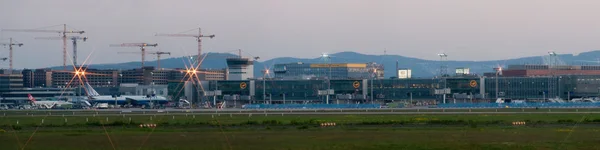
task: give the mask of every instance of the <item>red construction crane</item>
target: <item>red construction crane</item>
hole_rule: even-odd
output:
[[[75,33],[82,34],[86,32],[84,31],[67,31],[67,25],[65,24],[63,24],[63,30],[51,30],[33,29],[2,29],[2,31],[22,32],[42,32],[53,33],[57,33],[61,34],[63,43],[63,67],[65,71],[67,69],[66,65],[67,59],[67,50],[66,52],[67,46],[67,34],[70,33]]]
[[[13,46],[18,46],[20,47],[24,44],[22,43],[15,43],[15,41],[11,38],[10,37],[10,42],[8,43],[0,43],[0,45],[7,46],[9,46],[9,69],[8,73],[11,74],[12,74],[13,66]],[[3,60],[7,60],[5,59],[3,58]]]
[[[168,52],[156,51],[158,52],[151,52],[148,54],[152,54],[157,55],[157,69],[161,68],[160,67],[160,59],[161,55],[166,54],[170,55],[172,53]],[[117,52],[120,53],[125,53],[134,54],[138,54],[142,52]]]
[[[77,65],[77,42],[78,40],[82,40],[84,42],[88,39],[87,37],[73,36],[68,36],[67,38],[71,40],[72,40],[73,48],[73,58],[72,63],[73,61],[73,66],[76,67]],[[55,40],[60,40],[63,38],[61,37],[37,37],[35,39]]]
[[[215,37],[214,33],[213,35],[203,35],[201,32],[201,28],[198,28],[198,34],[157,34],[154,36],[162,36],[179,37],[192,37],[196,38],[198,44],[198,48],[197,61],[199,67],[201,62],[202,57],[201,59],[202,52],[201,49],[201,42],[203,37],[213,38]]]
[[[109,46],[114,47],[140,47],[141,49],[141,63],[142,69],[144,66],[145,58],[146,50],[145,52],[145,47],[152,46],[150,47],[155,47],[159,44],[155,43],[155,44],[142,43],[125,43],[121,44],[114,44]]]

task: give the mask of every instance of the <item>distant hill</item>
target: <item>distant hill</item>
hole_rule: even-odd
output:
[[[204,60],[202,64],[201,68],[220,69],[225,68],[226,66],[225,58],[235,57],[237,56],[229,53],[207,53],[202,56],[207,55]],[[160,64],[161,62],[161,68],[185,68],[185,64],[189,65],[190,55],[185,57],[176,57],[161,59]],[[131,69],[138,68],[142,65],[140,61],[135,61],[133,62],[120,63],[110,64],[93,64],[89,66],[89,68],[100,69]],[[146,61],[144,66],[157,66],[157,61]],[[56,67],[51,67],[51,69],[62,69],[62,66],[54,66]],[[195,59],[196,59],[196,56],[191,56]],[[67,67],[72,69],[72,66]]]
[[[352,52],[339,52],[341,53],[330,54],[332,63],[340,63],[344,62],[351,63],[362,63],[373,62],[383,64],[386,70],[384,75],[387,77],[397,76],[394,71],[397,60],[399,63],[399,68],[408,68],[412,69],[413,77],[431,77],[438,74],[440,66],[440,60],[427,60],[402,56],[396,55],[369,55]],[[544,64],[543,56],[527,57],[513,59],[486,61],[447,61],[445,62],[448,67],[448,73],[452,74],[455,68],[463,67],[470,68],[472,73],[478,74],[482,74],[486,72],[492,72],[494,67],[501,66],[505,66],[513,64]],[[566,64],[581,65],[599,65],[598,61],[600,57],[600,51],[591,51],[576,55],[570,54],[561,54],[557,56]],[[321,58],[303,58],[282,57],[269,60],[255,62],[255,76],[262,76],[261,70],[265,68],[271,68],[272,64],[301,62],[308,63],[324,63],[325,61]],[[226,67],[225,58],[236,57],[234,54],[227,53],[207,53],[201,68],[221,69]],[[90,65],[90,68],[105,69],[131,69],[140,67],[140,62],[126,62],[128,63],[104,64],[98,64]],[[161,67],[166,68],[185,68],[184,61],[187,62],[190,58],[180,57],[170,58],[161,60]],[[146,62],[146,66],[156,66],[156,61],[150,61]],[[51,68],[55,69],[63,69],[59,66]]]

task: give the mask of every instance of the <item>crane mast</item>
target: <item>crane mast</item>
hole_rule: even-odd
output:
[[[166,52],[158,51],[159,52],[154,52],[149,54],[155,54],[157,57],[157,69],[160,69],[160,59],[161,55],[168,54],[168,55],[172,54],[170,52]]]
[[[12,74],[13,66],[13,46],[18,46],[20,47],[24,44],[20,43],[15,43],[15,41],[11,38],[10,37],[10,42],[8,43],[0,43],[0,45],[7,46],[9,46],[9,68],[8,73],[11,74]],[[3,58],[1,59],[5,60],[7,59]]]
[[[149,47],[148,46],[152,47],[156,47],[158,45],[157,43],[153,44],[145,43],[123,43],[121,44],[114,44],[109,46],[114,47],[140,47],[141,51],[141,65],[142,69],[144,66],[145,58],[146,50],[145,52],[145,47]]]
[[[206,37],[211,38],[211,39],[215,37],[215,35],[203,35],[201,31],[201,28],[198,28],[198,32],[197,36],[196,34],[156,34],[156,36],[162,36],[179,37],[192,37],[196,38],[198,47],[197,62],[198,67],[200,67],[202,61],[199,59],[202,59],[202,38]]]
[[[172,53],[168,52],[157,51],[155,52],[151,52],[148,54],[152,54],[157,55],[157,69],[161,68],[160,67],[160,61],[161,55],[166,54],[170,55]],[[142,52],[117,52],[121,54],[127,53],[130,54],[139,54]]]
[[[74,33],[82,34],[86,32],[84,31],[67,31],[67,26],[66,24],[62,24],[63,28],[63,30],[50,30],[32,29],[2,29],[2,31],[21,32],[40,32],[53,33],[57,33],[61,34],[62,38],[63,46],[63,69],[66,70],[67,70],[66,64],[67,58],[67,50],[66,52],[67,46],[67,34]]]
[[[73,48],[73,58],[72,63],[73,61],[73,66],[77,66],[77,42],[78,40],[82,40],[83,42],[87,41],[88,38],[87,37],[73,36],[67,36],[68,39],[72,40]],[[62,40],[63,37],[37,37],[35,39],[55,40]]]

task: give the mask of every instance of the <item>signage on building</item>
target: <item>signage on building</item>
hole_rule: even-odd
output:
[[[468,68],[456,68],[456,69],[455,71],[457,75],[466,75],[470,74],[470,69]]]
[[[248,86],[247,85],[245,82],[241,82],[240,84],[240,88],[243,89],[244,89]]]
[[[353,82],[353,86],[355,89],[360,87],[360,83],[361,82],[355,81]]]
[[[475,80],[471,80],[469,84],[471,88],[472,87],[474,87],[472,88],[477,87],[477,81]]]
[[[445,94],[449,94],[451,93],[451,89],[450,88],[446,88],[444,89],[434,89],[434,94],[437,95]]]
[[[397,73],[398,73],[398,78],[402,79],[406,79],[411,78],[411,70],[409,69],[399,69]]]
[[[222,95],[222,91],[220,90],[217,90],[213,91],[206,91],[204,92],[204,96],[218,96]]]
[[[318,95],[333,95],[335,93],[333,89],[328,89],[330,90],[318,90]]]

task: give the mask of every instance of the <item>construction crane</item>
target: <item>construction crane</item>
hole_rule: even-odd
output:
[[[169,55],[172,53],[168,52],[156,51],[158,52],[151,52],[148,54],[153,54],[157,56],[157,69],[161,68],[160,67],[160,59],[161,55],[167,54]],[[121,54],[127,53],[132,54],[138,54],[142,52],[117,52]]]
[[[125,43],[121,44],[114,44],[109,46],[114,47],[140,47],[141,49],[141,65],[142,69],[144,66],[145,58],[146,50],[145,52],[145,47],[152,46],[150,47],[155,47],[159,44],[155,43],[155,44],[142,43]]]
[[[153,54],[157,56],[157,69],[160,69],[160,56],[166,54],[170,55],[172,53],[168,52],[165,52],[160,51],[156,52],[153,52],[149,54]]]
[[[20,47],[24,44],[22,43],[15,43],[15,41],[11,38],[10,37],[10,42],[8,43],[0,43],[0,45],[7,46],[9,46],[9,69],[8,73],[11,74],[12,74],[13,66],[13,46],[18,46]],[[7,59],[3,58],[1,58],[5,61]]]
[[[77,42],[78,40],[82,40],[84,42],[88,39],[87,37],[73,36],[68,36],[67,38],[71,40],[72,40],[73,48],[73,60],[72,60],[74,68],[76,65],[77,67]],[[55,40],[60,40],[63,38],[61,37],[37,37],[35,39]]]
[[[84,31],[67,31],[67,25],[65,24],[63,24],[63,30],[51,30],[33,29],[2,29],[2,31],[22,32],[42,32],[53,33],[57,33],[61,34],[63,43],[63,66],[64,70],[67,70],[66,64],[67,60],[67,34],[71,33],[75,33],[82,34],[86,32]]]
[[[203,37],[213,38],[215,37],[214,33],[213,35],[203,35],[201,32],[201,28],[198,28],[198,34],[157,34],[154,36],[162,36],[179,37],[192,37],[196,38],[198,46],[198,49],[197,60],[196,60],[198,64],[196,65],[200,66],[202,61],[200,60],[202,59],[201,57],[202,53],[201,48],[201,42]]]

